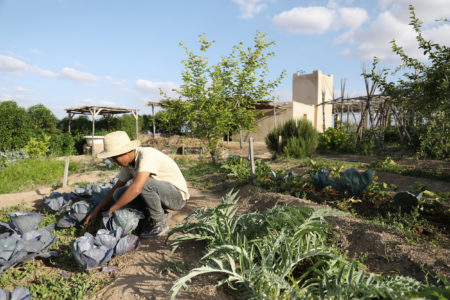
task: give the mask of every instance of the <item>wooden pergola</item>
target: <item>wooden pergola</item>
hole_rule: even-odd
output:
[[[132,113],[135,118],[136,122],[136,139],[138,136],[138,109],[124,108],[117,107],[97,106],[81,106],[83,107],[67,108],[65,109],[68,114],[68,132],[71,133],[71,121],[76,114],[85,115],[91,115],[92,119],[92,139],[94,139],[95,133],[95,119],[98,115],[102,115],[109,116],[117,114]],[[91,152],[94,154],[94,151]]]
[[[152,108],[152,109],[153,129],[152,127],[153,138],[155,137],[156,127],[155,122],[155,118],[154,107],[156,106],[160,106],[161,108],[161,102],[157,101],[148,101],[147,104],[147,106],[151,106]]]

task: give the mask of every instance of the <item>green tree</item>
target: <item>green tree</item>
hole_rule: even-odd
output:
[[[31,117],[33,127],[36,133],[52,134],[56,132],[58,120],[54,114],[47,108],[43,104],[38,104],[28,108],[27,111],[28,115]]]
[[[415,15],[414,7],[410,5],[410,24],[416,32],[418,47],[426,57],[425,62],[407,55],[394,39],[391,43],[393,51],[400,57],[402,64],[392,73],[396,73],[400,70],[405,70],[403,76],[396,82],[387,80],[388,70],[383,70],[382,75],[374,79],[380,80],[381,88],[386,95],[390,96],[390,103],[396,107],[397,111],[393,110],[396,120],[400,125],[403,135],[410,143],[414,142],[412,137],[417,136],[419,141],[413,144],[420,155],[432,158],[448,158],[450,154],[450,137],[448,133],[450,129],[450,47],[438,44],[424,38],[421,29],[422,22]],[[398,114],[398,110],[406,112],[403,119]],[[440,151],[436,151],[438,147]]]
[[[232,52],[228,56],[223,56],[217,64],[211,66],[205,54],[215,41],[209,42],[204,34],[199,37],[201,55],[190,51],[183,43],[179,44],[185,49],[186,59],[182,61],[184,68],[182,75],[183,84],[175,92],[179,93],[180,99],[171,99],[166,96],[163,104],[166,109],[166,120],[178,120],[177,124],[183,124],[188,132],[194,136],[205,140],[213,161],[216,161],[220,142],[224,135],[242,130],[253,130],[258,113],[255,109],[255,104],[261,101],[273,101],[271,93],[279,84],[285,74],[284,70],[275,80],[268,80],[267,77],[269,72],[267,60],[275,54],[266,50],[275,43],[267,41],[267,35],[258,32],[255,37],[253,47],[244,47],[243,43],[233,47]]]
[[[170,109],[166,111],[167,110],[163,110],[159,111],[155,114],[155,124],[157,132],[169,134],[174,135],[182,135],[185,123],[186,123],[185,116],[184,104],[182,100],[171,100],[170,105]]]
[[[0,151],[8,151],[23,148],[27,144],[33,133],[32,122],[29,116],[24,108],[19,107],[15,101],[5,101],[0,103]]]
[[[72,135],[81,134],[88,134],[92,132],[92,122],[87,116],[81,115],[76,118],[71,119],[71,133]],[[68,118],[66,117],[61,120],[60,120],[58,124],[58,128],[64,132],[68,132]]]

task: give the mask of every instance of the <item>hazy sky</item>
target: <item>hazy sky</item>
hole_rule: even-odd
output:
[[[361,76],[361,64],[370,65],[373,56],[383,58],[383,67],[398,63],[393,56],[389,43],[394,37],[410,54],[417,54],[414,31],[409,27],[408,4],[414,4],[418,16],[424,23],[424,37],[446,45],[450,45],[450,23],[435,22],[436,19],[450,17],[450,0],[332,0],[328,1],[308,0],[139,0],[0,0],[0,101],[13,100],[23,107],[41,103],[52,110],[59,119],[66,116],[64,108],[86,105],[105,105],[140,109],[140,113],[150,114],[151,109],[145,106],[146,101],[160,101],[159,88],[169,91],[181,84],[182,61],[185,57],[184,50],[177,45],[182,40],[191,50],[198,50],[197,37],[203,33],[216,42],[209,53],[211,62],[215,62],[220,56],[229,54],[233,46],[241,42],[251,47],[256,31],[264,32],[277,44],[272,49],[277,55],[270,60],[270,78],[277,77],[284,68],[288,74],[275,93],[281,101],[291,101],[292,74],[300,70],[309,73],[317,69],[334,76],[334,88],[338,97],[341,78],[347,78],[347,91],[352,97],[365,93]]]

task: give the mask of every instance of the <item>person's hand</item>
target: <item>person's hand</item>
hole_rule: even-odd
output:
[[[85,220],[83,224],[83,226],[86,226],[90,224],[88,223],[94,222],[98,215],[98,212],[94,210]]]

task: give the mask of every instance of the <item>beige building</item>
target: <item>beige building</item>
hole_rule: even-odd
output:
[[[253,137],[255,141],[263,141],[267,134],[274,129],[274,127],[284,122],[289,119],[307,118],[319,132],[323,132],[327,128],[332,126],[332,104],[327,104],[323,105],[322,103],[333,99],[333,75],[325,75],[319,70],[315,70],[312,74],[306,74],[294,73],[292,81],[292,102],[276,102],[257,105],[257,109],[261,110],[264,114],[258,119],[255,133],[244,131],[242,134],[244,141],[248,141],[249,137]],[[233,140],[239,140],[239,136],[234,136]]]

